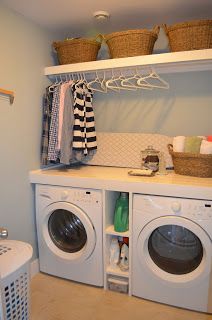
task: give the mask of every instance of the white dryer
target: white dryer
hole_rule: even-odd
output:
[[[36,217],[39,255],[40,271],[60,277],[92,285],[103,286],[103,263],[102,240],[102,194],[100,190],[82,189],[66,187],[43,185],[36,185]]]
[[[139,297],[171,305],[198,311],[207,312],[212,313],[212,201],[186,199],[167,197],[142,195],[136,194],[133,198],[133,252],[132,275],[132,294]]]

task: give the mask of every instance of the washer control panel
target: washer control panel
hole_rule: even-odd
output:
[[[85,189],[86,190],[79,189],[72,189],[71,192],[69,199],[69,201],[70,201],[74,203],[78,203],[78,202],[82,203],[91,204],[101,204],[101,194],[100,192],[96,192],[92,190],[89,190]]]
[[[38,195],[43,199],[49,202],[64,201],[69,202],[75,204],[83,204],[96,206],[100,206],[102,203],[102,194],[101,190],[90,189],[72,188],[67,187],[67,188],[63,187],[45,186],[46,187],[42,186],[38,188]]]

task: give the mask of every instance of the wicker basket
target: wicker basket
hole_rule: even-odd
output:
[[[116,32],[109,34],[105,35],[104,38],[109,48],[110,56],[112,58],[116,58],[129,57],[134,56],[147,55],[152,53],[155,42],[157,40],[160,27],[156,26],[152,31],[144,29],[134,30],[129,30],[120,32]]]
[[[196,50],[201,49],[207,49],[212,48],[212,20],[197,20],[188,22],[178,23],[168,27],[165,23],[163,27],[168,37],[169,41],[170,50],[173,52],[182,51]]]
[[[75,63],[92,61],[96,60],[98,52],[101,46],[101,43],[102,37],[98,36],[95,40],[89,39],[78,38],[74,39],[68,39],[63,41],[57,42],[53,42],[53,46],[57,52],[58,58],[60,64],[70,64]],[[98,37],[101,41],[96,41]]]
[[[182,175],[201,177],[205,178],[206,177],[211,178],[212,176],[212,155],[210,154],[197,154],[189,153],[177,152],[173,152],[173,147],[170,143],[168,146],[169,153],[171,154],[173,162],[174,168],[175,173]]]

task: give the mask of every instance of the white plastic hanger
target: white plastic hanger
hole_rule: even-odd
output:
[[[97,71],[96,72],[96,78],[94,80],[87,83],[87,87],[92,90],[95,91],[105,93],[107,92],[106,87],[104,89],[104,85],[103,87],[102,82],[99,77]]]
[[[80,75],[78,72],[77,76],[78,80],[77,78],[77,83],[78,85],[86,83],[85,82],[83,75],[83,74],[80,73]]]
[[[122,86],[122,81],[125,80],[126,80],[126,78],[121,72],[121,70],[119,76],[115,77],[113,74],[113,77],[107,81],[106,80],[106,84],[107,88],[111,89],[115,91],[126,90],[134,91],[137,89],[133,88],[129,87],[131,86]],[[115,83],[115,85],[112,84]]]
[[[103,74],[103,78],[101,82],[101,88],[106,92],[107,92],[106,81],[106,75],[104,70]]]
[[[145,79],[149,79],[151,81],[152,78],[153,82],[149,82],[148,80],[149,85],[153,88],[169,89],[169,84],[163,79],[152,69],[151,68],[151,73],[149,75],[142,77],[141,78],[138,82],[137,81],[138,85],[142,85],[142,82],[145,81],[147,80]],[[159,80],[159,84],[157,84],[158,82]]]
[[[130,77],[126,78],[121,81],[121,84],[122,86],[132,90],[132,89],[136,90],[139,89],[143,89],[152,90],[152,88],[147,81],[143,82],[142,85],[138,85],[137,83],[141,78],[141,77],[138,72],[137,68],[136,67],[134,75]],[[136,84],[132,82],[135,80],[136,80]]]
[[[48,92],[53,92],[55,87],[56,87],[60,84],[59,81],[58,77],[56,75],[55,77],[55,82],[51,85],[50,85],[48,89],[50,91]]]
[[[112,68],[111,73],[112,73],[111,78],[106,81],[105,84],[106,88],[112,89],[111,90],[116,92],[120,92],[120,91],[119,87],[118,87],[116,82],[114,72]],[[113,85],[114,81],[116,85],[115,86]]]

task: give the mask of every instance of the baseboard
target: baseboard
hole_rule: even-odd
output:
[[[33,278],[38,272],[39,274],[39,259],[36,259],[32,261],[30,265],[30,277]]]

